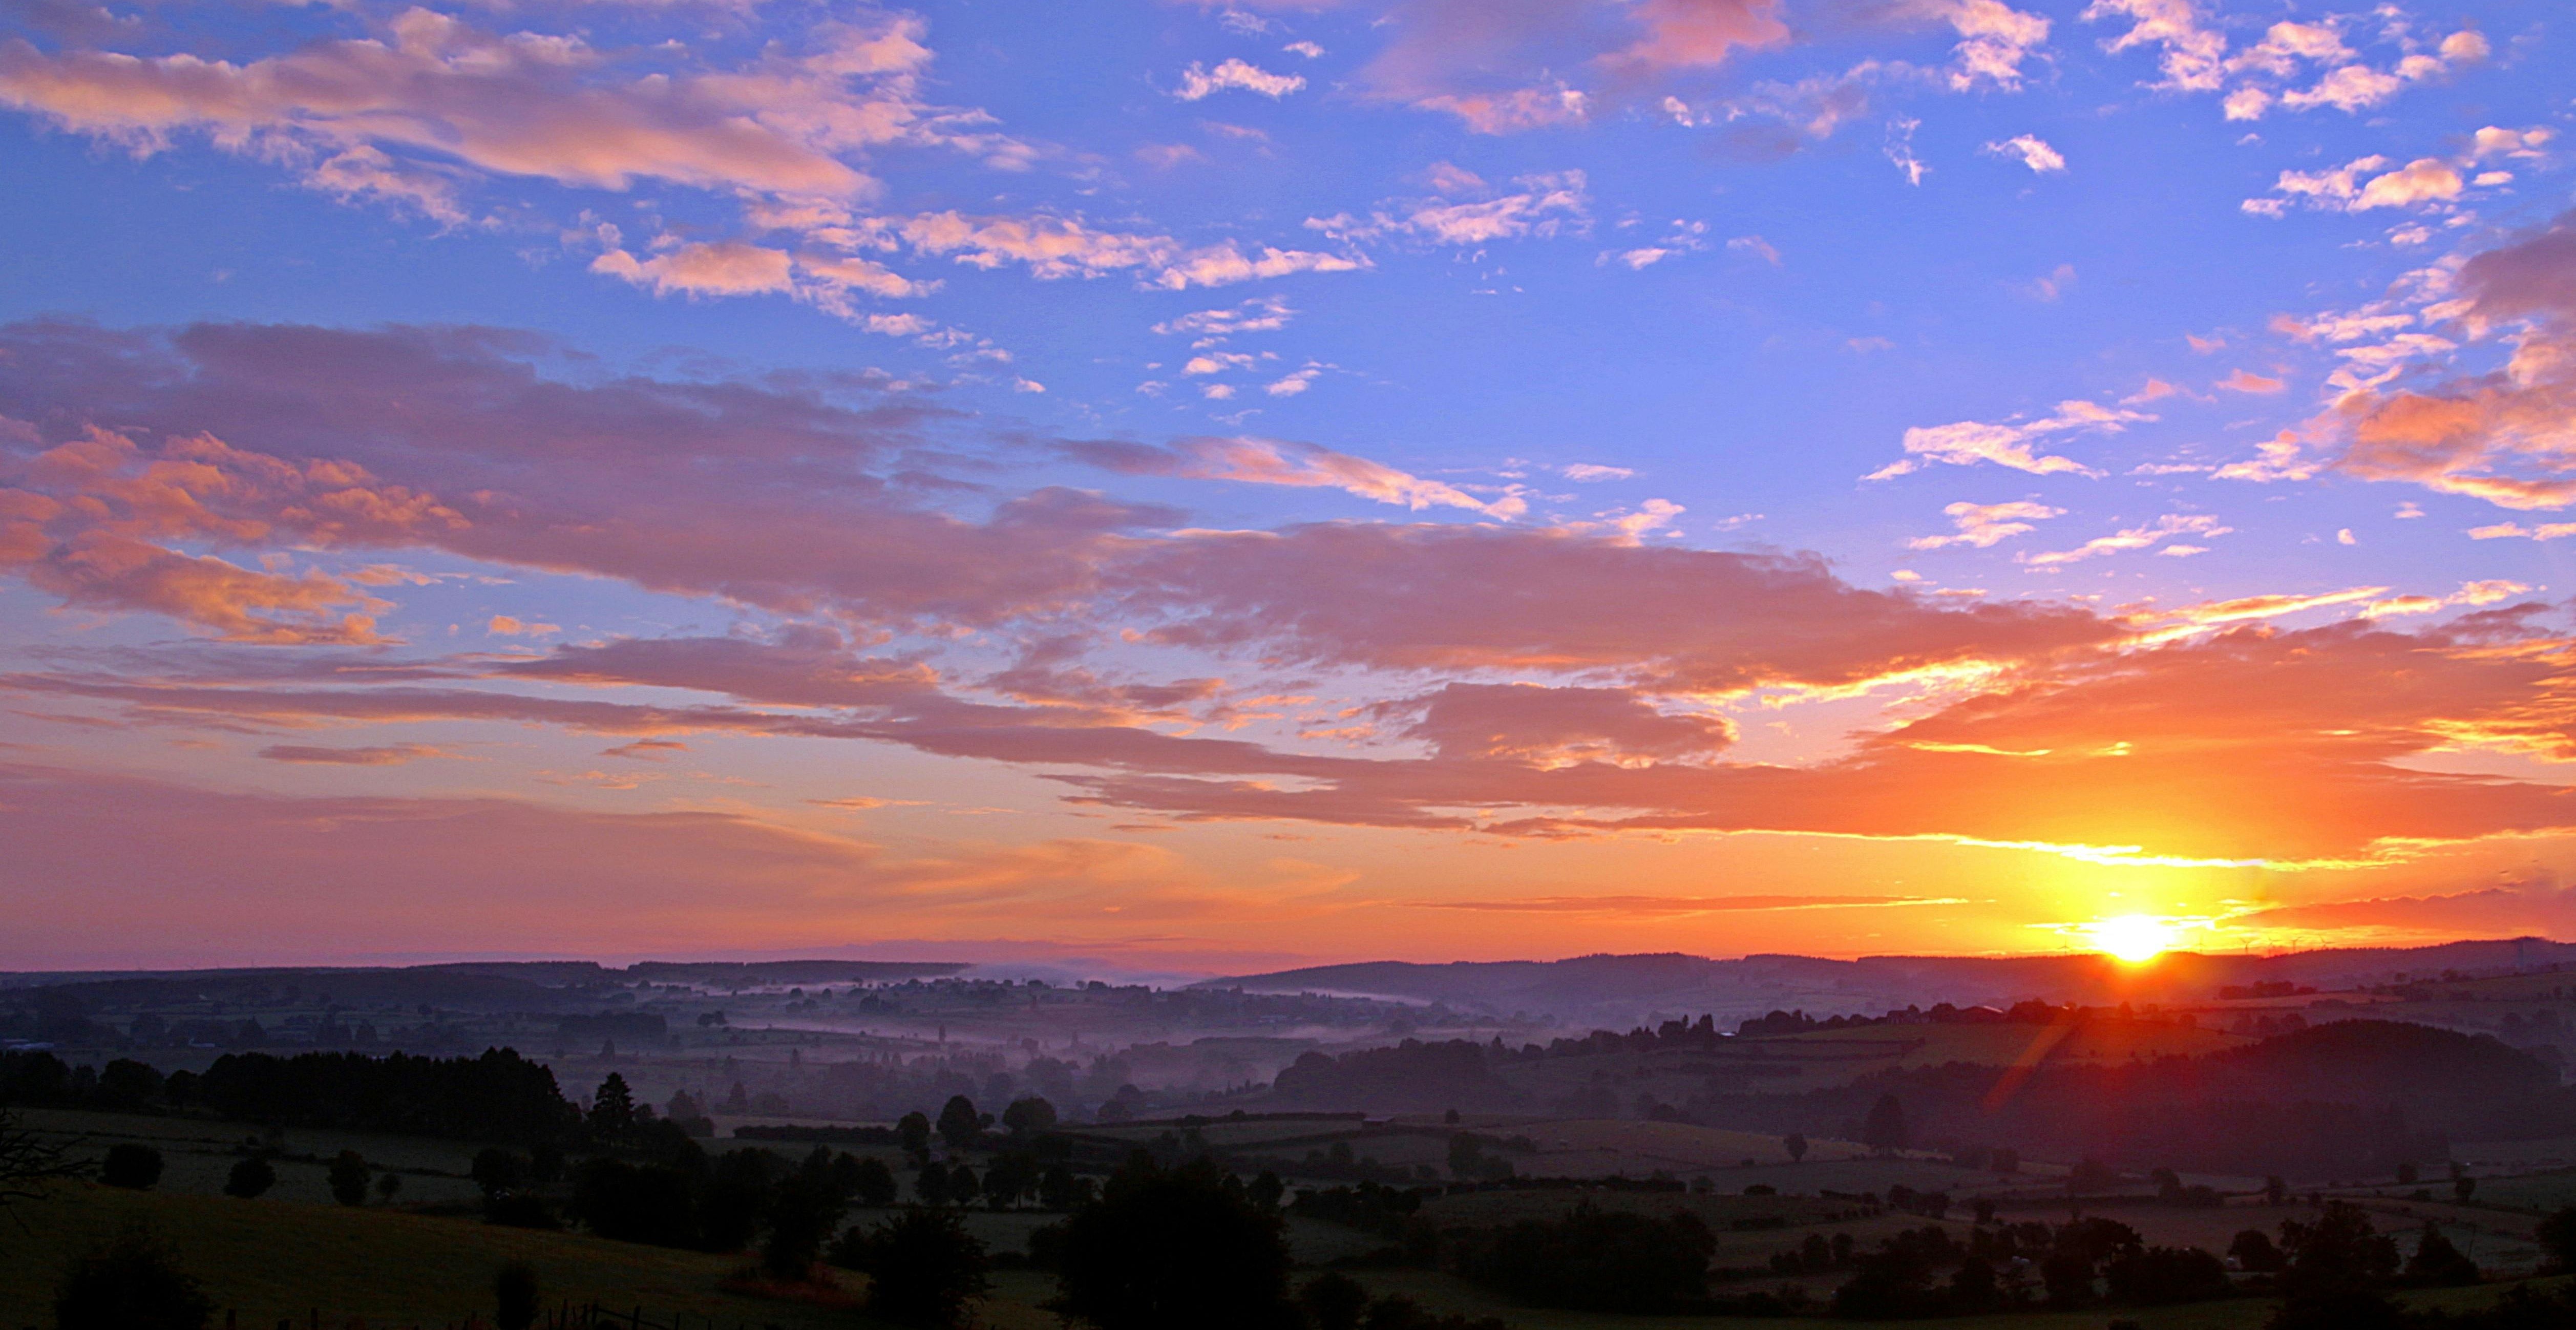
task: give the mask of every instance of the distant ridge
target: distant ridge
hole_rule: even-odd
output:
[[[293,984],[330,992],[339,1002],[431,1002],[496,1009],[570,999],[591,988],[640,981],[743,987],[889,981],[950,976],[972,968],[972,962],[905,962],[817,959],[749,962],[642,961],[622,969],[585,961],[505,961],[441,963],[411,966],[251,967],[154,971],[0,972],[0,990],[77,989],[85,997],[108,1002],[161,1001],[176,992],[213,995]]]
[[[1946,1002],[1962,1005],[2038,999],[2056,1002],[2166,1002],[2209,999],[2223,986],[2285,981],[2326,990],[2393,981],[2400,973],[2422,979],[2446,970],[2486,974],[2576,966],[2576,946],[2534,937],[2403,948],[2324,949],[2269,955],[2170,953],[2144,966],[2131,966],[2094,953],[2012,957],[1869,956],[1847,961],[1766,953],[1728,961],[1679,953],[1597,954],[1550,961],[1416,963],[1380,960],[1206,980],[1196,986],[1266,992],[1316,991],[1441,1003],[1503,1015],[1550,1013],[1561,1019],[1605,1019],[1609,1012],[1733,1011],[1799,1006],[1821,1015]]]

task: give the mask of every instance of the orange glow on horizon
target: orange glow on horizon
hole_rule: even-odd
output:
[[[2141,964],[2152,960],[2176,945],[2180,930],[2168,921],[2147,915],[2133,914],[2097,920],[2084,929],[2099,950],[2125,963]]]

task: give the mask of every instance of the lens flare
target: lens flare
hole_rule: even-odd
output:
[[[2135,964],[2150,960],[2173,946],[2179,931],[2167,921],[2148,915],[2128,915],[2098,920],[2084,927],[2096,948],[2124,962]]]

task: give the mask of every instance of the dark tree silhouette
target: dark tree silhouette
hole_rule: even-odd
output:
[[[2237,1234],[2226,1253],[2245,1271],[2256,1273],[2271,1273],[2279,1271],[2284,1263],[2284,1258],[2269,1236],[2259,1230],[2249,1229]]]
[[[353,1150],[344,1149],[328,1164],[327,1175],[328,1185],[335,1200],[345,1206],[360,1206],[365,1203],[371,1171],[363,1157]]]
[[[897,1123],[896,1130],[903,1149],[916,1161],[926,1159],[933,1128],[928,1117],[919,1111],[905,1113]]]
[[[610,1072],[595,1092],[586,1122],[594,1137],[607,1141],[615,1141],[624,1137],[635,1125],[635,1107],[631,1089],[620,1073]]]
[[[214,1307],[195,1279],[183,1271],[174,1254],[142,1228],[129,1228],[106,1246],[76,1257],[67,1268],[54,1300],[58,1330],[204,1330]]]
[[[526,1263],[513,1263],[502,1268],[495,1277],[496,1326],[501,1330],[530,1330],[537,1318],[541,1303],[539,1284],[535,1271]]]
[[[1894,1094],[1881,1095],[1869,1112],[1862,1129],[1862,1142],[1879,1153],[1890,1153],[1904,1149],[1909,1140],[1903,1106]]]
[[[779,1182],[766,1210],[766,1234],[761,1248],[764,1270],[774,1278],[791,1281],[805,1280],[846,1210],[848,1196],[829,1180],[827,1169],[807,1167]]]
[[[961,1150],[973,1145],[982,1134],[983,1122],[971,1100],[962,1094],[952,1096],[943,1107],[936,1124],[937,1133],[950,1150]]]
[[[851,1193],[859,1204],[873,1208],[889,1206],[897,1197],[897,1185],[891,1171],[883,1161],[873,1156],[858,1159],[851,1181]]]
[[[2426,1220],[2419,1237],[2417,1249],[2404,1268],[2404,1278],[2410,1283],[2431,1286],[2458,1286],[2476,1283],[2480,1277],[2477,1265],[2443,1234],[2434,1221]]]
[[[1327,1272],[1305,1284],[1296,1297],[1311,1330],[1360,1330],[1362,1313],[1369,1307],[1370,1295],[1366,1288],[1348,1276],[1337,1272]]]
[[[493,1146],[478,1152],[470,1166],[470,1176],[484,1195],[487,1207],[501,1196],[527,1186],[529,1169],[525,1160],[509,1151]]]
[[[2535,1235],[2553,1271],[2562,1273],[2576,1271],[2576,1206],[2569,1206],[2544,1219],[2536,1228]]]
[[[1782,1138],[1782,1147],[1793,1163],[1801,1162],[1808,1149],[1808,1142],[1802,1134],[1792,1132]]]
[[[1662,1218],[1623,1211],[1606,1211],[1585,1203],[1554,1220],[1524,1220],[1460,1244],[1459,1268],[1468,1278],[1523,1302],[1546,1307],[1652,1314],[1678,1311],[1707,1298],[1707,1267],[1717,1243],[1704,1223],[1684,1210]]]
[[[274,1187],[277,1177],[274,1168],[266,1159],[254,1156],[237,1160],[230,1170],[223,1190],[225,1195],[241,1199],[256,1199]]]
[[[922,1204],[935,1207],[943,1205],[947,1202],[950,1192],[950,1172],[943,1164],[933,1161],[923,1166],[915,1179],[915,1192]]]
[[[156,1148],[133,1143],[120,1143],[109,1148],[100,1166],[100,1180],[108,1186],[136,1190],[148,1190],[158,1182],[164,1170],[163,1157]]]
[[[871,1280],[866,1309],[874,1316],[903,1325],[943,1330],[964,1323],[970,1304],[988,1292],[988,1256],[984,1243],[967,1232],[960,1217],[948,1212],[910,1206],[898,1216],[863,1233],[855,1228],[832,1246],[831,1262],[868,1273]]]
[[[1063,1316],[1109,1330],[1188,1330],[1219,1325],[1247,1330],[1289,1330],[1298,1314],[1288,1295],[1289,1258],[1281,1219],[1261,1211],[1203,1160],[1167,1172],[1141,1154],[1111,1177],[1101,1199],[1085,1206],[1065,1222],[1059,1295],[1049,1306]]]
[[[1016,1138],[1024,1139],[1051,1130],[1058,1122],[1058,1114],[1052,1102],[1042,1097],[1033,1096],[1014,1101],[1007,1106],[1001,1118],[1002,1125]]]
[[[83,1176],[90,1170],[86,1163],[72,1159],[62,1147],[19,1128],[16,1116],[0,1109],[0,1211],[17,1202],[44,1199],[53,1182]]]

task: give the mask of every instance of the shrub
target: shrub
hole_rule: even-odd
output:
[[[889,1206],[897,1197],[897,1185],[890,1169],[881,1159],[871,1156],[859,1160],[852,1178],[852,1192],[859,1204],[873,1208]]]
[[[2459,1286],[2478,1283],[2479,1267],[2444,1236],[2435,1223],[2429,1220],[2423,1226],[2416,1251],[2405,1267],[2404,1276],[2409,1283],[2433,1286]]]
[[[832,1245],[828,1259],[834,1264],[863,1271],[872,1277],[866,1308],[872,1315],[904,1325],[942,1330],[964,1323],[969,1304],[987,1293],[989,1260],[985,1245],[966,1230],[961,1218],[950,1212],[912,1207],[866,1233],[853,1228]]]
[[[1371,1299],[1366,1288],[1346,1275],[1330,1271],[1310,1281],[1298,1292],[1297,1299],[1312,1330],[1359,1330],[1362,1315]]]
[[[2576,1271],[2576,1206],[2569,1206],[2544,1219],[2536,1228],[2535,1235],[2553,1271],[2562,1273]]]
[[[1707,1299],[1707,1263],[1717,1247],[1714,1237],[1698,1218],[1680,1210],[1662,1219],[1582,1204],[1555,1221],[1527,1220],[1461,1242],[1460,1271],[1468,1278],[1532,1306],[1641,1313],[1675,1312]]]
[[[499,1330],[530,1330],[537,1318],[540,1306],[539,1283],[533,1268],[524,1263],[513,1263],[502,1268],[495,1278],[496,1325]]]
[[[2113,1261],[2106,1272],[2111,1297],[2118,1301],[2149,1306],[2224,1297],[2233,1290],[2222,1260],[2201,1248],[2151,1247]]]
[[[237,1160],[230,1170],[223,1190],[226,1195],[241,1199],[255,1199],[273,1188],[278,1179],[274,1168],[266,1159],[254,1156]]]
[[[110,1186],[135,1190],[147,1190],[154,1186],[162,1175],[164,1164],[163,1157],[156,1148],[133,1143],[120,1143],[109,1148],[100,1167],[100,1181]]]
[[[361,1155],[353,1150],[343,1149],[328,1166],[328,1184],[334,1199],[344,1206],[359,1206],[365,1203],[371,1171]]]
[[[154,1240],[145,1229],[128,1229],[108,1245],[74,1258],[56,1291],[55,1312],[59,1330],[204,1330],[214,1308],[195,1280],[181,1269],[174,1254]]]
[[[1087,1204],[1066,1221],[1059,1295],[1049,1306],[1066,1318],[1087,1321],[1106,1330],[1193,1330],[1210,1325],[1252,1330],[1294,1326],[1298,1314],[1288,1295],[1289,1258],[1281,1219],[1254,1206],[1239,1183],[1228,1188],[1212,1166],[1198,1161],[1168,1172],[1141,1156],[1113,1175],[1100,1200]]]

